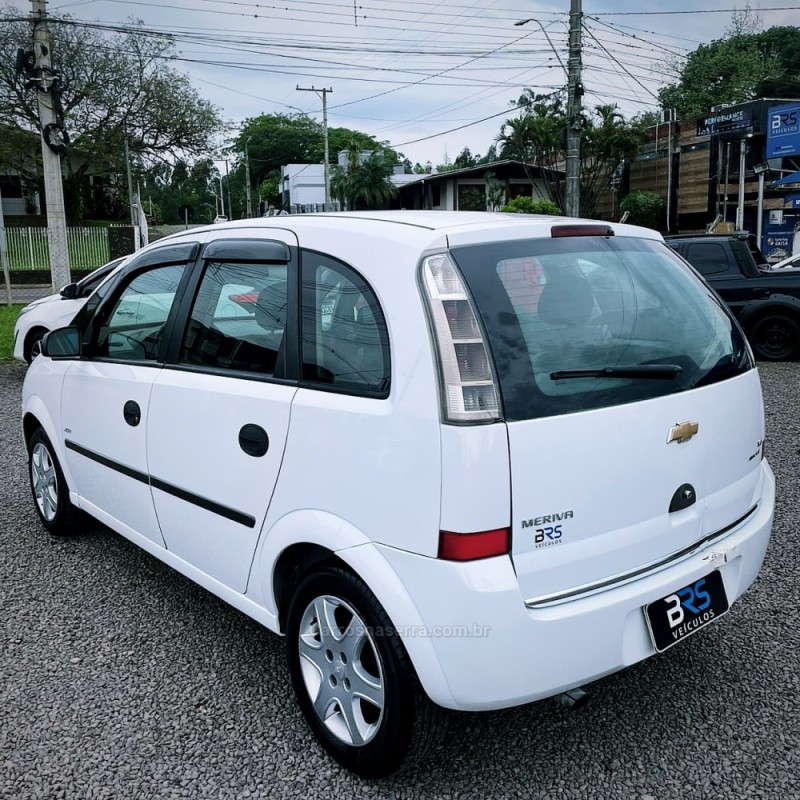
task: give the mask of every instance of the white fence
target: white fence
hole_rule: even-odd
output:
[[[50,260],[47,228],[41,227],[22,228],[8,227],[6,231],[10,270],[50,270]],[[80,270],[96,268],[110,261],[108,228],[72,227],[67,229],[67,243],[71,268]]]

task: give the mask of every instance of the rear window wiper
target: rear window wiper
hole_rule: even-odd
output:
[[[673,364],[641,364],[643,365],[620,366],[611,366],[599,369],[562,370],[551,372],[549,377],[553,380],[558,380],[584,378],[622,378],[668,380],[677,378],[684,370],[681,366]]]

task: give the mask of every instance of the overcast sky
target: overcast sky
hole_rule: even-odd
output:
[[[187,73],[200,94],[219,108],[233,125],[258,114],[301,111],[321,120],[321,97],[295,87],[328,87],[329,125],[358,129],[384,140],[414,161],[438,163],[454,159],[465,146],[481,156],[493,142],[503,121],[514,114],[509,105],[526,86],[543,93],[565,86],[569,1],[481,0],[49,0],[51,14],[68,13],[76,19],[116,23],[139,18],[148,29],[175,33],[180,60],[172,66]],[[744,0],[584,0],[584,104],[617,103],[625,115],[658,108],[655,96],[663,80],[660,63],[679,58],[700,44],[723,36],[731,21],[731,8],[744,8]],[[799,0],[753,1],[765,27],[800,24]],[[528,17],[533,20],[521,27],[513,24]]]

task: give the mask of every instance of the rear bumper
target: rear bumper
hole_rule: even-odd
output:
[[[430,641],[424,658],[410,642],[408,648],[422,681],[434,701],[447,707],[464,710],[494,709],[527,703],[590,682],[654,655],[642,607],[719,568],[729,602],[733,604],[755,580],[763,562],[771,530],[776,488],[770,467],[764,462],[763,492],[757,510],[732,531],[685,560],[637,580],[588,596],[547,607],[526,608],[510,559],[504,556],[466,564],[446,562],[380,546],[381,554],[406,588],[424,625],[404,630],[402,620],[392,619],[403,637],[425,636]],[[426,670],[443,675],[450,693],[431,692]],[[735,610],[723,625],[737,624]]]

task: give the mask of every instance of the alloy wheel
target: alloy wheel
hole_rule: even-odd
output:
[[[372,634],[356,611],[344,601],[331,595],[318,596],[308,604],[302,616],[297,644],[299,651],[302,677],[315,713],[331,735],[344,744],[359,747],[365,745],[377,734],[383,718],[385,706],[385,676],[379,653]]]
[[[48,448],[41,442],[37,442],[33,448],[31,455],[31,472],[34,495],[40,513],[47,523],[54,522],[58,509],[58,490],[57,477],[54,463]]]

